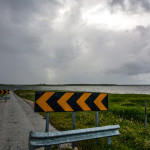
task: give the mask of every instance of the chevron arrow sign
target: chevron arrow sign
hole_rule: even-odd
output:
[[[94,93],[68,92],[42,92],[36,91],[35,96],[35,112],[55,112],[74,111],[104,111],[108,110],[108,94],[106,93]]]
[[[0,90],[0,94],[9,94],[9,90]]]

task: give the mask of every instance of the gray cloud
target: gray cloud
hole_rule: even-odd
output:
[[[144,28],[146,27],[138,26],[137,27],[134,31],[131,32],[139,34],[137,35],[135,39],[134,37],[135,47],[133,47],[133,51],[129,51],[127,56],[126,54],[123,60],[119,66],[113,69],[107,70],[109,72],[117,74],[117,73],[129,75],[129,76],[143,74],[150,73],[150,67],[149,69],[150,61],[149,59],[150,55],[150,45],[149,41],[150,37],[149,35],[150,31],[150,27]],[[131,45],[133,46],[133,44]]]
[[[120,10],[134,12],[138,12],[140,7],[141,8],[145,11],[148,12],[150,11],[150,1],[146,0],[111,0],[109,3],[110,6],[113,11],[115,11],[119,9]]]
[[[2,0],[0,3],[0,62],[0,83],[23,83],[27,84],[32,83],[123,83],[145,83],[147,79],[138,80],[137,76],[143,74],[149,74],[150,72],[149,68],[150,60],[149,62],[150,32],[150,27],[138,26],[133,30],[124,31],[115,31],[97,27],[86,24],[82,17],[82,11],[97,5],[99,1],[96,0],[92,2],[84,1],[53,1],[29,0],[25,1],[15,0]],[[111,1],[111,6],[119,5],[121,8],[125,9],[125,1]],[[144,8],[144,2],[138,1],[139,5]],[[123,77],[126,81],[121,81]]]

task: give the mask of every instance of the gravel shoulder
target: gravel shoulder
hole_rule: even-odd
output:
[[[24,101],[12,92],[10,92],[10,100],[7,100],[7,102],[3,101],[5,100],[0,100],[0,150],[27,150],[28,148],[28,141],[29,133],[30,131],[34,131],[45,132],[45,119],[43,119],[43,117],[37,113],[34,112],[32,107],[31,107]],[[49,130],[52,131],[56,131],[56,129],[52,126],[49,123]]]

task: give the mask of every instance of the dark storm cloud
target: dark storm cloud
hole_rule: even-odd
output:
[[[110,73],[118,74],[125,74],[130,76],[131,75],[148,74],[150,73],[150,66],[149,68],[150,62],[150,45],[149,41],[150,37],[150,27],[137,26],[137,28],[133,31],[131,32],[139,34],[133,39],[135,43],[135,47],[133,47],[133,50],[127,55],[123,58],[120,64],[114,68],[109,70],[110,69],[106,70]],[[131,45],[133,46],[133,44]]]
[[[40,41],[42,41],[41,33],[44,27],[46,27],[45,25],[43,28],[44,22],[43,24],[44,20],[42,17],[41,22],[38,20],[40,15],[49,15],[49,19],[51,19],[56,16],[57,9],[60,4],[59,4],[54,1],[49,1],[51,2],[45,1],[34,1],[26,0],[28,1],[20,0],[2,0],[4,1],[0,1],[0,20],[1,20],[0,24],[1,42],[1,46],[3,45],[7,47],[7,46],[9,47],[4,50],[11,52],[11,49],[18,51],[26,52],[23,47],[24,45],[28,46],[33,45],[33,49],[34,49],[34,44],[36,48],[36,44],[40,43]],[[2,50],[5,48],[1,48]],[[43,10],[48,9],[45,11]]]
[[[27,84],[32,83],[124,83],[123,78],[129,83],[136,83],[138,79],[130,77],[145,73],[148,74],[150,73],[149,67],[150,61],[149,62],[150,32],[150,28],[140,25],[133,29],[117,31],[104,28],[99,28],[99,26],[89,25],[83,19],[82,13],[84,13],[83,10],[87,10],[98,5],[100,2],[96,0],[92,1],[70,1],[64,0],[60,1],[54,0],[49,1],[49,0],[1,0],[0,3],[0,68],[1,71],[0,76],[0,83],[23,83]],[[111,9],[117,6],[124,10],[133,9],[132,5],[135,1],[130,2],[128,1],[114,1],[116,0],[110,2]],[[139,0],[137,4],[148,12],[148,3],[146,9],[146,1],[142,2]],[[127,2],[130,3],[126,7]],[[146,82],[144,80],[140,82]]]
[[[127,58],[125,62],[118,68],[117,73],[121,73],[129,75],[136,75],[144,73],[150,73],[150,66],[149,68],[150,60],[149,61],[150,54],[150,50],[149,52],[150,46],[148,47],[147,47],[141,50],[139,53],[129,56],[129,58]]]
[[[149,57],[148,52],[148,47],[146,50],[146,47],[149,43],[147,39],[149,35],[148,31],[144,38],[141,29],[139,32],[139,28],[144,28],[142,27],[138,27],[134,30],[129,32],[114,32],[105,30],[101,30],[90,28],[86,28],[86,30],[82,31],[80,35],[82,35],[82,39],[79,44],[80,52],[68,63],[70,64],[65,64],[63,71],[61,69],[56,71],[57,72],[56,76],[57,80],[63,81],[67,81],[68,75],[70,78],[68,80],[74,79],[74,82],[86,83],[86,82],[90,83],[95,82],[95,83],[100,82],[100,83],[106,81],[106,77],[108,78],[107,81],[110,79],[109,75],[116,80],[116,78],[121,81],[122,79],[121,77],[124,74],[128,76],[137,75],[143,73],[149,73],[149,59],[146,59]],[[121,78],[115,76],[118,74],[123,74],[119,76]],[[59,76],[61,73],[61,77]],[[144,29],[147,30],[149,29]],[[128,77],[123,77],[126,78]]]
[[[44,50],[39,48],[42,46],[43,40],[44,32],[51,30],[51,26],[47,26],[47,20],[43,17],[48,15],[49,23],[57,14],[57,9],[62,5],[56,1],[34,1],[26,0],[28,1],[20,0],[2,0],[0,3],[0,42],[0,61],[2,65],[0,67],[1,73],[0,75],[1,83],[23,83],[27,80],[27,83],[34,83],[40,80],[48,79],[44,77],[45,72],[45,68],[41,65],[44,59],[44,54],[40,51]]]

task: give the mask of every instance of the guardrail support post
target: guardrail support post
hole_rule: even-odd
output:
[[[145,133],[147,130],[147,100],[145,98],[145,126],[144,124],[145,128]]]
[[[111,137],[108,137],[107,140],[107,144],[110,145],[111,145]]]

